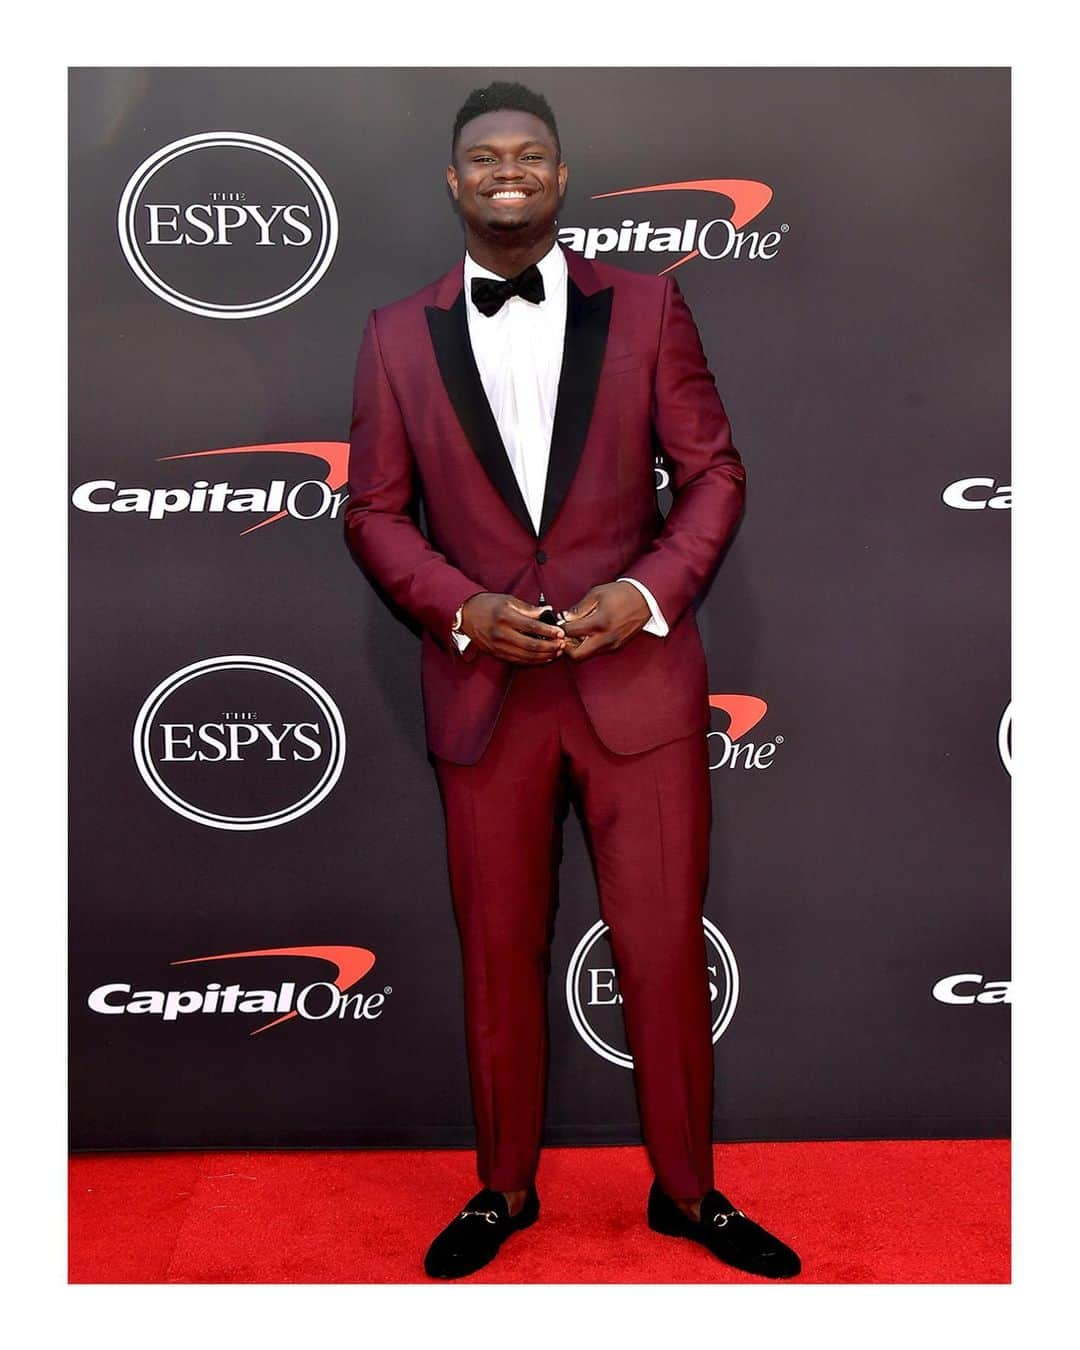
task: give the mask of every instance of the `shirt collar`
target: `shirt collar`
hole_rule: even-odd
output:
[[[565,284],[567,269],[564,253],[556,239],[549,252],[536,262],[544,282],[545,298],[542,305],[555,294],[559,286]],[[475,261],[466,248],[465,254],[463,280],[471,305],[471,278],[477,276],[503,280],[498,274],[488,270]]]

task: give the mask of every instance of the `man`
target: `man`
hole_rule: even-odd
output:
[[[711,577],[744,509],[745,473],[690,314],[675,281],[586,260],[557,243],[557,215],[568,182],[555,120],[547,101],[517,83],[497,82],[470,95],[455,119],[447,181],[465,230],[465,259],[417,294],[369,313],[357,362],[345,531],[353,555],[368,577],[423,628],[421,679],[426,732],[445,816],[450,884],[463,955],[467,1048],[481,1190],[431,1243],[424,1269],[439,1279],[466,1275],[492,1260],[504,1239],[539,1217],[535,1178],[541,1139],[548,1053],[546,995],[562,827],[572,796],[579,804],[619,980],[645,1142],[655,1174],[646,1212],[652,1229],[698,1241],[731,1265],[772,1277],[797,1274],[799,1258],[712,1187],[712,1029],[702,920],[711,821],[706,663],[692,607]],[[674,504],[665,521],[657,507],[654,466],[657,442],[673,466]],[[427,535],[417,527],[420,496],[425,504]]]

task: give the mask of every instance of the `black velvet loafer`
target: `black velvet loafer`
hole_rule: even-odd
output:
[[[485,1188],[476,1194],[450,1224],[434,1239],[425,1257],[424,1270],[431,1278],[448,1279],[458,1278],[472,1273],[490,1262],[507,1236],[534,1223],[539,1216],[539,1199],[534,1185],[529,1188],[522,1207],[515,1216],[510,1216],[506,1199],[502,1192]]]
[[[688,1218],[654,1181],[649,1194],[647,1215],[649,1228],[670,1236],[686,1237],[704,1246],[721,1261],[746,1272],[771,1278],[789,1278],[801,1272],[800,1258],[793,1250],[749,1218],[716,1189],[710,1190],[701,1200],[699,1221]]]

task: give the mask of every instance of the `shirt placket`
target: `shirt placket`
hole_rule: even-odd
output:
[[[545,482],[546,457],[543,444],[544,418],[539,389],[541,354],[538,345],[542,339],[539,311],[524,301],[517,316],[516,344],[518,353],[515,362],[519,424],[531,514],[537,529]]]

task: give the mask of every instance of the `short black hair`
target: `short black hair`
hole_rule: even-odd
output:
[[[485,87],[474,89],[468,96],[456,115],[451,142],[451,159],[453,159],[459,136],[464,125],[474,118],[488,112],[503,110],[523,111],[533,114],[543,121],[554,138],[558,160],[562,158],[561,145],[554,114],[546,98],[518,82],[494,81]]]

